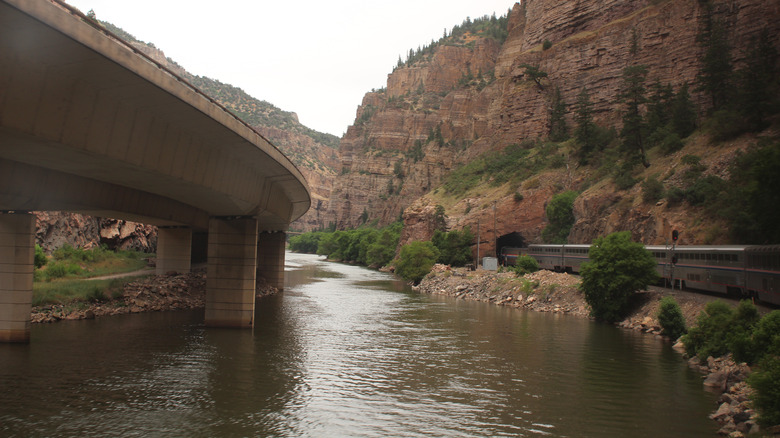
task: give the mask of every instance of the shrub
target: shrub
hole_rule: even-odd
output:
[[[96,286],[87,294],[86,299],[91,302],[104,302],[108,300],[108,298],[101,287]]]
[[[662,328],[662,334],[669,337],[671,339],[676,340],[687,331],[684,317],[679,305],[673,297],[668,296],[661,299],[658,315],[657,317]]]
[[[547,50],[552,47],[553,43],[549,40],[545,39],[542,46],[543,50]]]
[[[751,301],[747,300],[741,300],[734,313],[734,314],[726,340],[728,348],[733,354],[735,360],[739,362],[748,362],[752,363],[758,359],[756,355],[758,352],[753,348],[752,341],[752,334],[756,325],[760,318],[758,311]]]
[[[666,191],[665,196],[668,202],[668,205],[671,206],[679,205],[685,198],[685,191],[679,187],[673,186]]]
[[[515,264],[511,269],[515,272],[516,275],[521,276],[529,273],[538,271],[540,268],[538,263],[536,259],[530,256],[526,255],[521,256],[517,257]]]
[[[713,140],[717,142],[724,141],[735,138],[748,130],[748,125],[740,115],[735,111],[726,109],[722,109],[714,112],[706,123],[705,126],[711,135]]]
[[[424,276],[428,274],[435,263],[439,255],[438,251],[431,241],[424,242],[420,241],[415,241],[403,246],[401,249],[399,257],[394,261],[395,268],[395,272],[405,280],[414,282],[416,284],[420,282]]]
[[[711,206],[724,197],[728,184],[718,176],[710,175],[705,177],[697,179],[695,183],[685,192],[685,196],[688,202],[694,206],[706,204]]]
[[[39,269],[45,265],[48,261],[45,253],[40,245],[36,244],[34,252],[34,265],[35,269]]]
[[[53,279],[62,278],[67,275],[67,269],[66,265],[61,262],[56,261],[49,264],[45,272],[45,276],[47,281],[51,281]]]
[[[706,359],[708,356],[719,357],[729,352],[728,344],[726,340],[730,329],[730,324],[734,317],[734,312],[732,308],[722,301],[716,300],[707,304],[705,308],[699,315],[697,319],[697,325],[689,330],[682,340],[685,346],[686,353],[691,356],[697,356],[702,359]]]
[[[448,232],[436,230],[432,238],[432,242],[438,251],[439,255],[436,262],[454,266],[463,266],[471,262],[473,258],[471,250],[471,246],[474,236],[469,226],[460,231],[455,230]]]
[[[659,181],[654,177],[649,177],[642,183],[643,195],[643,201],[647,203],[652,203],[656,202],[662,198],[664,193],[664,188],[663,183]]]
[[[655,283],[658,279],[655,260],[651,253],[647,251],[641,243],[631,242],[630,232],[618,232],[595,240],[589,251],[590,262],[584,264],[581,271],[581,288],[590,307],[592,316],[597,319],[609,322],[617,321],[625,316],[632,296],[636,291],[646,288],[648,284]]]
[[[756,360],[760,360],[759,353],[767,354],[780,355],[780,310],[774,310],[762,318],[756,324],[753,331],[752,342],[752,347],[754,351],[759,352],[756,356]]]
[[[568,235],[575,220],[573,212],[573,203],[579,193],[573,191],[568,191],[554,195],[547,207],[545,211],[549,222],[543,231],[542,236],[545,242],[550,243],[566,243]]]
[[[757,391],[752,398],[753,403],[759,414],[758,421],[763,426],[772,426],[780,423],[780,356],[776,355],[768,355],[760,362],[758,370],[753,372],[748,378],[748,384]]]

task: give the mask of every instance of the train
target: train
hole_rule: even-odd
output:
[[[669,246],[649,245],[645,247],[657,261],[657,271],[664,285],[735,296],[754,297],[763,302],[780,306],[780,245],[731,245],[715,246],[701,245],[687,246],[683,245]],[[499,258],[502,265],[514,265],[517,257],[524,255],[532,256],[542,269],[564,272],[579,273],[582,265],[590,260],[588,256],[590,245],[584,244],[532,244],[527,247],[503,247]]]

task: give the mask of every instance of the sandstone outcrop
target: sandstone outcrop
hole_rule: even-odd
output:
[[[89,249],[105,244],[113,249],[128,250],[135,250],[145,252],[155,252],[157,243],[157,229],[153,226],[129,221],[106,218],[100,218],[73,213],[57,212],[36,212],[36,241],[46,252],[50,252],[67,244],[73,247]]]

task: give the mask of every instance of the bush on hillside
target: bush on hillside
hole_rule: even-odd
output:
[[[545,242],[550,243],[566,243],[572,226],[575,221],[573,210],[573,203],[579,194],[575,191],[567,191],[555,195],[547,206],[545,212],[549,223],[542,232],[542,237]]]

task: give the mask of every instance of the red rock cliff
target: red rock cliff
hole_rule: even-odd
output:
[[[382,225],[398,218],[402,211],[408,227],[403,240],[428,239],[430,227],[425,225],[433,198],[415,201],[435,190],[452,169],[482,153],[548,134],[550,94],[556,86],[571,109],[583,87],[588,88],[597,124],[615,126],[621,122],[617,97],[624,67],[634,64],[648,65],[648,83],[693,84],[699,69],[701,47],[696,41],[703,12],[701,1],[603,0],[526,0],[513,6],[509,19],[509,38],[500,46],[493,40],[472,38],[471,44],[438,47],[433,55],[408,67],[400,67],[388,76],[387,89],[367,94],[358,109],[355,123],[342,139],[340,151],[341,173],[335,180],[327,209],[321,216],[341,229],[359,225],[362,214]],[[497,222],[497,235],[519,231],[529,241],[538,241],[545,224],[544,205],[559,188],[573,186],[589,177],[573,167],[546,175],[539,186],[527,191],[520,210],[511,194],[488,194],[469,203],[483,208],[464,208],[463,202],[448,209],[451,227]],[[622,214],[608,211],[624,194],[607,195],[591,190],[583,192],[574,207],[578,222],[572,234],[574,240],[588,242],[603,232],[630,227],[636,236],[648,243],[662,241],[675,220],[675,215],[624,202]],[[714,0],[714,13],[726,23],[737,64],[750,40],[765,28],[780,48],[780,2],[757,0]],[[540,87],[527,80],[524,65],[532,65],[549,74]],[[635,32],[639,50],[631,54],[631,38]],[[701,108],[706,108],[706,98],[694,95]],[[469,74],[475,77],[470,82],[461,80]],[[551,46],[543,50],[545,40]],[[495,222],[492,205],[496,205]]]

